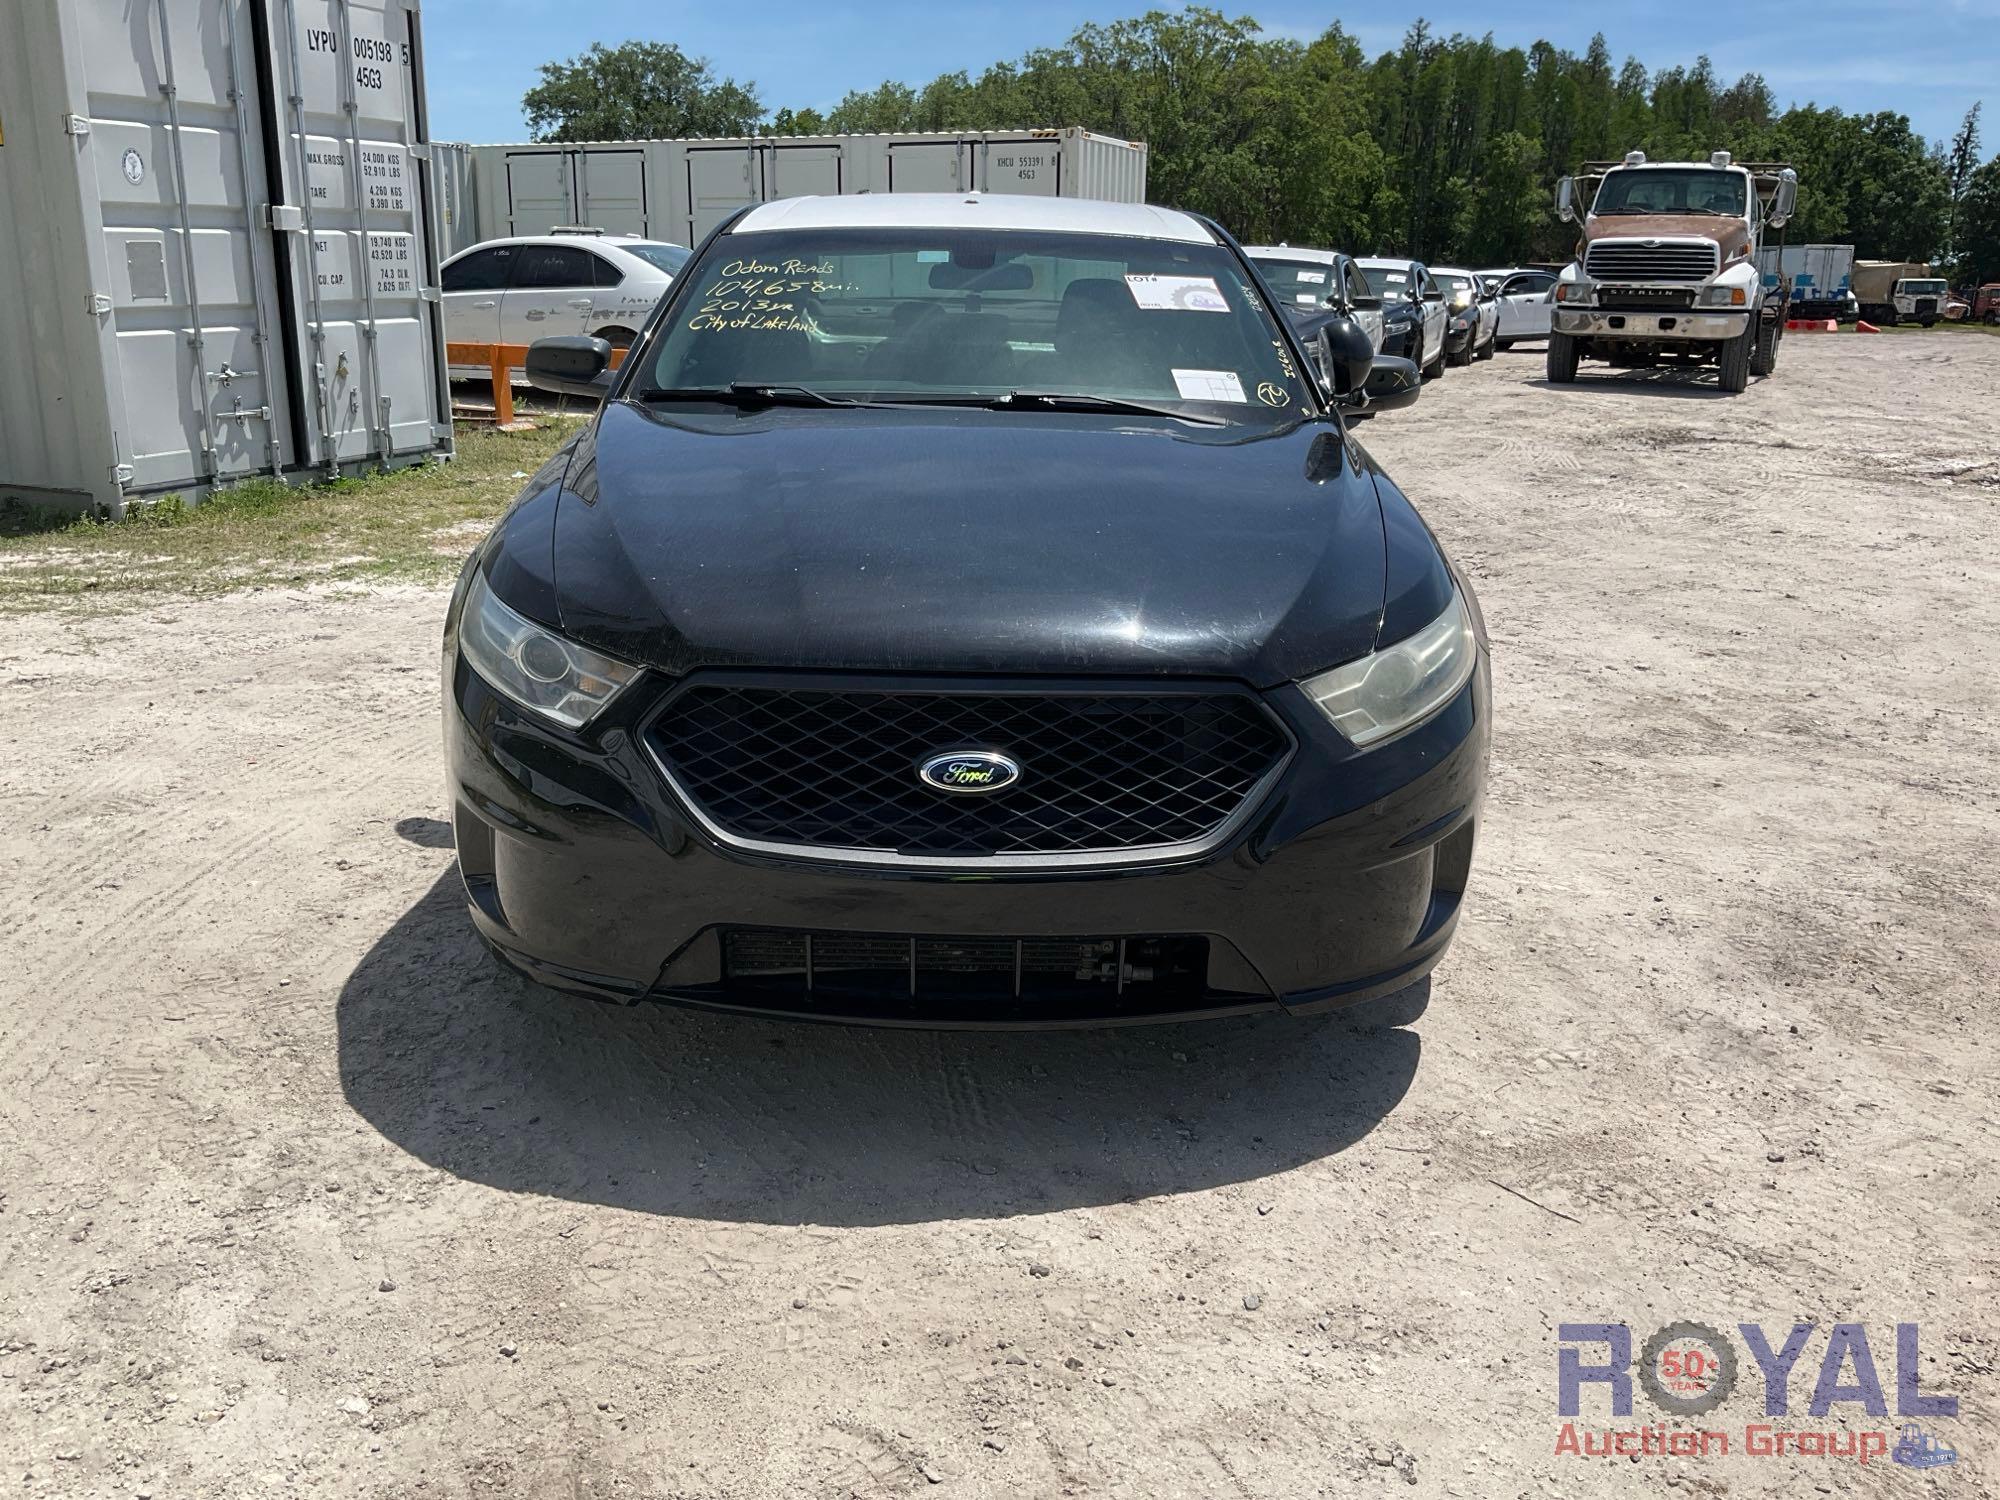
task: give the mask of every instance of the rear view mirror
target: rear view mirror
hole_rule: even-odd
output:
[[[1783,227],[1795,211],[1798,184],[1796,173],[1787,167],[1779,175],[1769,218],[1772,227]]]
[[[601,399],[608,394],[612,381],[611,360],[613,347],[604,339],[579,336],[558,336],[537,340],[529,346],[525,368],[530,384],[542,390]]]
[[[1421,372],[1416,364],[1408,359],[1391,356],[1381,356],[1376,359],[1363,387],[1367,400],[1364,411],[1375,412],[1400,409],[1414,404],[1422,390]]]
[[[932,265],[927,282],[933,290],[994,292],[1031,290],[1034,283],[1033,271],[1028,265],[1015,261],[984,267],[968,266],[949,260]]]
[[[1316,354],[1324,377],[1335,396],[1345,396],[1361,388],[1368,377],[1375,355],[1372,339],[1356,320],[1343,313],[1329,318],[1319,329],[1316,336]]]

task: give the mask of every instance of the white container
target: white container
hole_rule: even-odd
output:
[[[790,196],[902,191],[979,191],[1134,202],[1144,201],[1146,146],[1073,128],[1062,129],[896,135],[844,135],[471,146],[471,200],[475,206],[473,233],[454,230],[447,252],[486,239],[547,232],[556,225],[581,225],[693,245],[740,207]]]
[[[260,473],[282,477],[404,464],[451,451],[444,369],[416,0],[11,0],[0,66],[0,343],[15,365],[0,385],[0,497],[121,515],[129,499],[175,493],[195,501],[217,484]]]
[[[1854,253],[1853,245],[1825,244],[1766,246],[1758,251],[1757,263],[1765,288],[1775,287],[1781,278],[1790,281],[1792,307],[1802,316],[1838,316],[1846,307],[1852,288]]]

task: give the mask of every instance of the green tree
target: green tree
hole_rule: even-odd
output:
[[[523,96],[523,109],[532,136],[541,141],[617,140],[748,134],[764,114],[752,84],[716,78],[706,59],[691,59],[670,43],[631,41],[610,49],[598,42],[577,57],[540,65],[541,81]]]
[[[776,136],[808,136],[828,133],[829,127],[825,117],[812,108],[799,109],[781,108],[763,128],[765,134]]]
[[[1972,285],[2000,280],[2000,154],[1972,173],[1959,204],[1956,248],[1959,273]]]

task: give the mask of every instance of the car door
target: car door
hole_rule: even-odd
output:
[[[580,245],[552,242],[523,245],[510,284],[502,299],[501,324],[504,343],[527,344],[545,336],[586,333],[593,302],[596,257]]]
[[[1352,262],[1343,262],[1341,267],[1343,304],[1352,310],[1356,320],[1369,335],[1375,352],[1380,353],[1385,335],[1385,322],[1379,294],[1372,288],[1361,268]]]
[[[440,283],[447,342],[459,343],[492,343],[500,340],[501,304],[519,247],[511,244],[474,247],[449,261],[441,268]]]
[[[1513,339],[1545,338],[1551,330],[1551,310],[1548,299],[1556,278],[1546,273],[1524,272],[1508,277],[1502,286],[1499,337]]]
[[[1426,267],[1412,266],[1413,278],[1421,288],[1424,338],[1424,345],[1427,356],[1434,358],[1444,347],[1447,307],[1442,289]]]

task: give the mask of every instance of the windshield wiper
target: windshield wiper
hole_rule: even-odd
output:
[[[852,408],[875,407],[877,403],[835,396],[798,384],[739,381],[724,387],[696,387],[656,389],[643,393],[640,399],[647,402],[702,401],[747,408],[780,405],[792,406]]]
[[[1142,401],[1080,393],[1025,391],[1017,390],[986,400],[983,404],[996,410],[1033,406],[1050,410],[1093,411],[1159,416],[1203,426],[1229,425],[1225,418]]]

